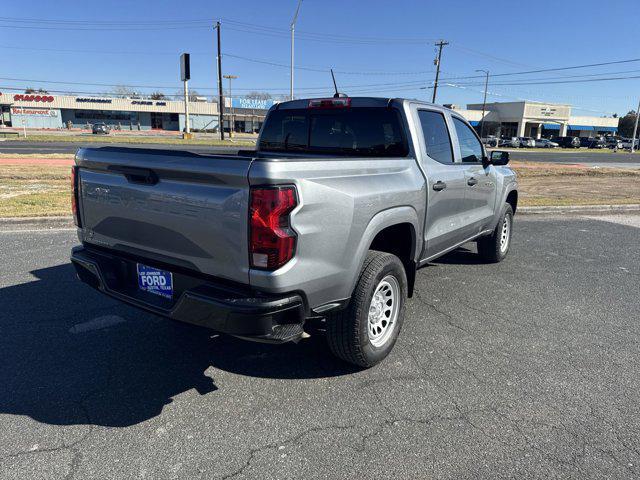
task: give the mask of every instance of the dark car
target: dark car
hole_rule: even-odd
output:
[[[615,150],[622,149],[623,147],[623,143],[620,139],[613,137],[607,137],[605,141],[606,143],[607,148]]]
[[[596,139],[592,137],[580,137],[580,147],[589,147]]]
[[[601,139],[590,139],[593,140],[589,143],[588,148],[591,149],[602,149],[607,148],[607,145],[605,141]]]
[[[565,148],[580,148],[581,144],[579,137],[569,136],[564,137],[558,137],[553,140],[558,143],[560,147]]]
[[[97,123],[93,124],[92,129],[92,133],[95,134],[108,134],[110,129],[109,128],[106,124],[102,122],[103,123]]]

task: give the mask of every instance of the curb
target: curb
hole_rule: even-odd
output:
[[[521,207],[517,209],[517,213],[523,215],[558,214],[567,214],[571,213],[584,214],[611,214],[640,213],[640,204],[627,204],[625,205],[591,205],[569,206],[541,206]]]
[[[73,216],[51,216],[49,217],[20,217],[0,218],[0,230],[7,229],[24,229],[35,228],[42,229],[65,228],[74,228]]]

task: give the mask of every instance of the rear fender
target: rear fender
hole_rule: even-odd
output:
[[[407,206],[399,206],[377,213],[370,221],[362,236],[362,239],[354,256],[356,260],[356,268],[352,269],[353,275],[351,282],[350,295],[355,288],[368,251],[376,235],[388,227],[404,223],[409,223],[412,227],[412,241],[411,256],[412,264],[416,266],[417,256],[422,249],[422,237],[416,232],[420,232],[418,214],[413,207]],[[413,278],[414,272],[406,272],[408,278]]]

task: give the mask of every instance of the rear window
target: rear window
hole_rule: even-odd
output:
[[[395,109],[368,107],[334,109],[294,109],[274,110],[268,116],[260,137],[259,149],[263,151],[346,155],[355,156],[406,156],[409,152],[399,112]]]

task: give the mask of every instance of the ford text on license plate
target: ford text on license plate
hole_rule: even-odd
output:
[[[173,292],[173,284],[172,273],[152,267],[141,264],[137,264],[137,272],[139,289],[167,298],[172,298]]]

